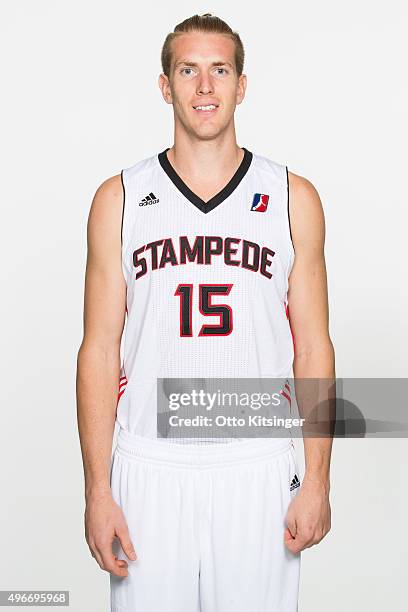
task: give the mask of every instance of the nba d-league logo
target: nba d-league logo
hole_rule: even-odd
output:
[[[251,211],[264,212],[266,211],[268,206],[269,200],[269,195],[259,193],[255,193],[251,207]]]

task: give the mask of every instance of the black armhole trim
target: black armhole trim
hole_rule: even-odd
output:
[[[124,217],[125,203],[125,199],[126,195],[125,190],[123,175],[123,168],[121,171],[120,177],[121,175],[121,180],[123,192],[123,201],[122,210],[121,229],[121,244],[123,247],[123,227]]]
[[[287,213],[289,229],[290,237],[292,244],[293,248],[294,248],[292,235],[291,226],[290,216],[289,205],[289,183],[288,168],[286,165],[287,190]]]

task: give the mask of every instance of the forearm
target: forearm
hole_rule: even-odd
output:
[[[76,388],[77,396],[77,416],[85,480],[85,493],[86,499],[92,495],[103,495],[110,491],[110,470],[112,446],[116,411],[120,362],[120,350],[107,350],[84,342],[78,352]]]
[[[333,441],[331,427],[335,414],[335,362],[333,346],[329,340],[321,345],[308,352],[299,352],[295,357],[293,369],[295,378],[296,395],[300,416],[307,420],[303,427],[304,437],[305,467],[305,474],[304,479],[321,483],[328,492],[330,488],[330,465],[332,445]],[[318,433],[320,437],[312,437]]]

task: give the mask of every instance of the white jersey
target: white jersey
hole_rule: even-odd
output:
[[[123,359],[118,393],[117,420],[122,429],[139,436],[157,438],[157,405],[156,384],[158,378],[283,378],[291,377],[294,347],[288,316],[287,301],[288,279],[294,260],[288,209],[288,171],[286,166],[244,149],[244,157],[234,176],[216,196],[205,202],[190,190],[169,162],[166,150],[122,170],[124,197],[122,225],[122,267],[127,286],[127,317],[123,341]]]

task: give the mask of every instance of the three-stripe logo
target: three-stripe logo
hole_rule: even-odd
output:
[[[291,491],[300,486],[300,482],[298,477],[297,474],[295,474],[290,484],[290,491]]]
[[[156,197],[153,192],[149,192],[151,193],[148,195],[139,202],[139,206],[144,206],[158,203],[159,202],[159,198],[156,198]]]

